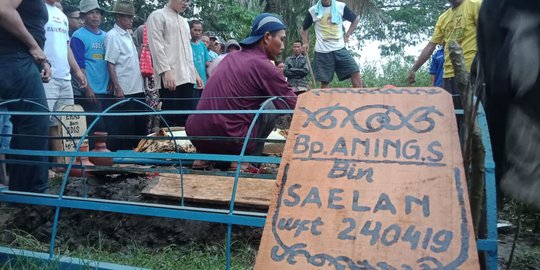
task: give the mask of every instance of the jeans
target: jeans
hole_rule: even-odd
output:
[[[37,104],[26,102],[16,102],[7,104],[8,111],[43,112],[47,112],[47,106],[44,88],[41,79],[40,71],[30,54],[22,52],[7,54],[0,54],[0,97],[3,99],[30,99]],[[9,155],[7,159],[36,162],[42,164],[10,164],[9,169],[10,180],[9,189],[19,191],[35,192],[42,193],[47,191],[48,187],[48,157],[42,156]],[[13,124],[13,137],[11,141],[11,149],[39,150],[42,151],[48,150],[48,138],[49,116],[45,115],[18,115],[14,114],[10,116]]]
[[[9,149],[10,147],[11,136],[13,128],[13,126],[10,119],[11,116],[8,114],[0,114],[0,132],[2,136],[0,138],[0,149]],[[7,112],[7,107],[3,106],[0,106],[0,111],[3,112]]]

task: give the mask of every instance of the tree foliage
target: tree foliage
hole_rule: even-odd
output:
[[[399,53],[407,46],[416,45],[426,39],[432,32],[437,19],[448,6],[448,0],[342,0],[354,11],[361,16],[359,27],[355,32],[357,39],[360,41],[359,46],[363,45],[365,41],[370,40],[382,41],[381,50],[384,55]],[[295,39],[300,36],[298,30],[300,28],[305,15],[308,8],[316,3],[316,0],[303,1],[293,0],[265,0],[265,11],[276,13],[282,15],[289,28],[287,34]],[[288,41],[289,45],[293,41]]]
[[[233,38],[239,40],[245,38],[249,33],[251,24],[255,16],[262,10],[262,6],[254,3],[243,3],[238,0],[194,0],[194,4],[196,8],[192,9],[191,12],[195,11],[199,12],[187,17],[192,17],[200,19],[203,23],[205,31],[212,31],[216,33],[221,37],[225,39]]]
[[[448,0],[341,0],[362,17],[358,28],[355,33],[361,47],[368,40],[382,41],[381,50],[384,56],[399,53],[407,46],[416,45],[431,35],[437,18],[448,6]],[[308,8],[318,2],[315,0],[192,0],[192,7],[183,16],[187,18],[196,18],[202,21],[206,31],[214,31],[226,39],[231,38],[241,39],[249,33],[249,28],[254,17],[262,11],[279,14],[288,26],[287,36],[286,54],[290,53],[293,41],[300,38],[300,28]],[[168,0],[157,0],[153,1],[139,0],[133,0],[136,10],[136,25],[143,23],[151,12],[164,6]],[[111,28],[114,22],[111,12],[107,13],[102,28],[106,30]],[[114,2],[113,0],[98,0],[99,4],[106,10],[111,10]],[[63,5],[78,5],[79,0],[64,0]]]
[[[231,38],[242,39],[249,33],[249,28],[253,19],[258,12],[262,11],[262,3],[257,4],[253,2],[242,0],[193,0],[190,8],[182,15],[186,18],[191,19],[198,19],[202,21],[205,31],[211,31],[226,39]],[[153,11],[161,8],[167,4],[169,0],[157,0],[153,1],[139,0],[133,0],[136,12],[134,24],[137,26],[145,22],[148,17]],[[101,28],[107,31],[114,25],[114,18],[112,13],[106,11]],[[104,9],[108,11],[112,10],[114,0],[98,0],[99,5]],[[64,0],[62,4],[78,6],[80,0]]]
[[[363,12],[359,28],[356,33],[357,38],[361,43],[367,40],[375,40],[382,41],[381,50],[383,55],[388,55],[397,53],[401,53],[406,46],[416,45],[424,40],[432,34],[436,22],[438,18],[448,7],[448,0],[373,0],[378,10],[372,10]]]

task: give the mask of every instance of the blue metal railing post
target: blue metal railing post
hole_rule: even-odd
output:
[[[485,112],[482,105],[480,104],[477,117],[478,124],[482,132],[482,141],[485,152],[485,160],[484,164],[485,168],[485,181],[486,207],[485,211],[486,215],[487,239],[483,239],[479,240],[479,248],[482,242],[486,243],[486,247],[481,250],[487,251],[486,262],[487,269],[496,270],[498,266],[497,257],[497,241],[498,237],[497,226],[497,207],[495,173],[495,163],[494,163],[488,126]]]
[[[235,174],[235,178],[232,191],[229,210],[229,215],[233,215],[235,201],[240,172],[242,167],[241,164],[244,160],[243,159],[252,132],[259,118],[260,114],[266,107],[269,103],[275,100],[281,101],[287,105],[281,98],[277,97],[272,97],[263,102],[260,107],[258,111],[255,115],[246,134],[240,154],[236,160],[237,162],[237,166]],[[227,231],[226,264],[226,269],[229,270],[231,261],[230,257],[231,253],[231,242],[232,226],[229,222]]]

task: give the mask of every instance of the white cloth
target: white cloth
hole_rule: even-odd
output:
[[[176,86],[182,85],[188,83],[196,84],[196,71],[193,60],[193,55],[190,43],[191,36],[189,26],[186,20],[173,10],[166,6],[151,13],[147,20],[147,29],[149,41],[149,45],[154,69],[154,78],[158,88],[163,88],[161,84],[161,75],[166,71],[173,70]]]
[[[137,50],[130,34],[125,30],[121,28],[116,24],[107,34],[105,40],[105,60],[114,65],[119,84],[124,92],[124,95],[130,95],[140,93],[144,91],[144,86],[140,68]]]
[[[315,51],[321,53],[326,53],[336,51],[341,49],[345,47],[343,23],[339,24],[335,24],[331,22],[332,7],[322,7],[322,16],[319,14],[317,14],[317,5],[313,5],[309,10],[315,26],[316,40]],[[345,8],[345,3],[336,1],[336,6],[338,14],[343,17],[344,12]]]
[[[65,14],[61,10],[56,7],[46,3],[49,18],[47,23],[45,25],[45,33],[46,39],[44,47],[44,52],[51,65],[52,78],[66,80],[71,80],[70,68],[68,60],[68,53],[69,31],[68,20]]]

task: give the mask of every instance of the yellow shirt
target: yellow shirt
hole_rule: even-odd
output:
[[[465,0],[456,8],[451,8],[447,10],[438,18],[433,35],[430,41],[437,44],[445,44],[445,50],[444,73],[443,78],[449,78],[454,77],[454,72],[452,64],[451,65],[450,54],[446,45],[452,40],[457,41],[463,49],[465,61],[468,70],[470,71],[471,65],[477,51],[477,44],[476,37],[478,17],[481,4],[481,0]]]

